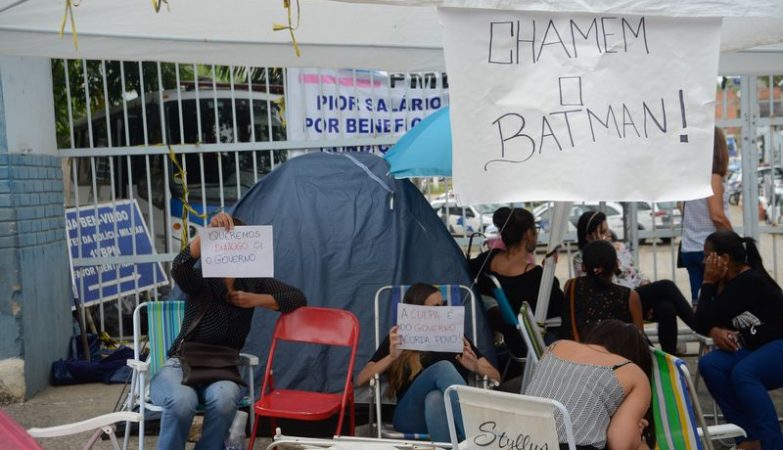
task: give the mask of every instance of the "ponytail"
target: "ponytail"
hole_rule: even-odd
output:
[[[760,273],[779,290],[781,289],[764,267],[761,256],[756,245],[755,240],[750,237],[741,237],[736,233],[730,230],[721,230],[710,234],[706,239],[706,243],[717,253],[721,255],[728,255],[731,261],[737,264],[747,265]]]
[[[770,275],[763,265],[763,261],[755,241],[752,237],[744,237],[742,240],[745,248],[747,264],[753,269],[763,274],[763,276],[780,290],[780,287]]]

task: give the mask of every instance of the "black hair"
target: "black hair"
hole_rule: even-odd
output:
[[[593,325],[585,333],[581,343],[603,346],[609,352],[627,359],[638,366],[651,381],[653,370],[653,362],[649,344],[643,332],[634,325],[614,319],[600,321]],[[655,430],[651,406],[646,412],[645,417],[649,423],[644,435],[646,442],[650,448],[655,448]]]
[[[587,240],[587,236],[597,231],[602,223],[608,219],[602,211],[586,211],[578,218],[577,227],[578,248],[582,250],[588,242]]]
[[[508,207],[499,207],[493,214],[492,220],[494,225],[499,231],[503,229],[507,222],[512,211],[512,209]]]
[[[403,304],[423,305],[429,296],[439,291],[439,289],[430,284],[420,283],[415,283],[408,288],[403,298]]]
[[[521,208],[516,208],[509,211],[509,216],[504,227],[500,229],[501,238],[506,248],[511,248],[519,244],[523,239],[526,233],[531,230],[535,230],[535,218],[528,210]]]
[[[583,262],[587,276],[592,279],[600,281],[606,285],[607,276],[611,285],[611,278],[618,268],[617,253],[612,243],[604,240],[597,240],[589,242],[582,251]]]
[[[728,255],[733,263],[747,265],[761,273],[780,290],[780,287],[770,275],[765,268],[760,254],[754,239],[750,237],[742,237],[733,231],[727,230],[722,230],[711,233],[706,239],[705,245],[720,255]]]

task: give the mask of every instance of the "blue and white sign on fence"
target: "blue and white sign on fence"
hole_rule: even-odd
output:
[[[122,296],[168,284],[168,280],[160,262],[109,264],[83,265],[73,265],[73,259],[84,259],[156,254],[149,233],[136,201],[123,200],[112,203],[104,203],[93,206],[66,209],[66,221],[68,234],[74,295],[86,305],[114,299]]]

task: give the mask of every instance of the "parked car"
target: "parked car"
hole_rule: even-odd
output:
[[[638,202],[637,213],[637,224],[640,230],[652,230],[654,225],[659,229],[671,227],[673,222],[675,227],[681,225],[681,213],[675,202],[660,202],[655,204],[655,210],[650,202]],[[620,239],[624,239],[623,218],[623,209],[621,203],[611,202],[605,202],[605,212],[610,230]],[[567,234],[576,234],[576,226],[579,218],[585,211],[599,211],[600,203],[596,202],[574,203],[568,217],[568,225]],[[549,232],[551,227],[551,216],[554,203],[543,203],[532,210],[537,225],[543,232]]]
[[[432,202],[431,205],[440,218],[441,218],[451,234],[458,235],[469,235],[475,232],[485,232],[487,228],[492,225],[492,216],[495,210],[506,205],[496,204],[457,206],[456,202],[452,199],[440,199]]]

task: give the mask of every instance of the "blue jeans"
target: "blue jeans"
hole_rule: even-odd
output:
[[[465,386],[465,381],[451,362],[447,361],[440,361],[423,370],[415,379],[398,403],[394,411],[393,424],[396,430],[407,433],[428,433],[431,440],[438,442],[450,442],[443,392],[450,386],[456,384]],[[464,431],[461,414],[456,396],[454,394],[451,400],[458,436],[464,436]]]
[[[186,440],[197,408],[201,402],[205,408],[204,423],[201,437],[195,447],[196,450],[223,450],[224,441],[235,415],[240,397],[240,387],[232,381],[220,381],[195,388],[181,384],[182,372],[179,359],[171,357],[152,379],[150,389],[152,401],[163,408],[158,446],[158,450],[179,450],[185,448]]]
[[[681,252],[682,260],[688,272],[693,304],[696,305],[699,297],[699,293],[703,280],[704,265],[703,263],[705,254],[702,250],[697,252]]]
[[[747,433],[748,437],[737,440],[760,440],[763,449],[783,449],[783,439],[774,404],[767,391],[783,387],[783,338],[768,343],[754,351],[744,349],[734,352],[715,350],[708,353],[699,362],[699,369],[711,394],[719,405],[727,421],[742,427]]]

